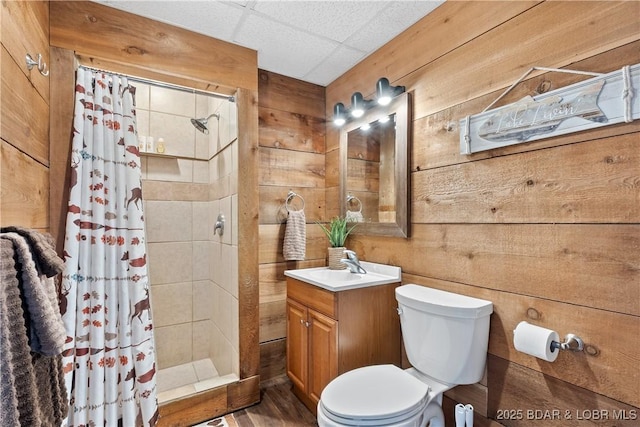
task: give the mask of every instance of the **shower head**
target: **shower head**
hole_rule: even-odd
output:
[[[192,124],[196,129],[205,134],[206,134],[210,133],[206,125],[209,119],[213,117],[216,117],[219,121],[220,115],[216,113],[214,113],[205,118],[195,119],[196,118],[191,118],[190,120]]]

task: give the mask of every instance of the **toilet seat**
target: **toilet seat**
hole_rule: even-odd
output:
[[[341,425],[375,426],[386,425],[395,425],[422,413],[429,402],[429,386],[403,370],[393,365],[375,365],[356,369],[339,376],[329,383],[322,392],[319,407],[327,418]]]

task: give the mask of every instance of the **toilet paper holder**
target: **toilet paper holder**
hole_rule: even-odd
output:
[[[575,352],[584,350],[584,344],[583,340],[579,337],[573,334],[567,334],[565,337],[565,341],[563,342],[551,341],[551,351],[554,351],[555,349],[566,350],[570,350]]]

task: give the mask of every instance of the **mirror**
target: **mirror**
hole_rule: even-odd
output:
[[[353,230],[355,234],[362,234],[405,237],[409,237],[409,197],[408,192],[409,170],[408,163],[410,140],[410,93],[404,93],[394,98],[388,106],[377,106],[366,111],[364,116],[345,125],[340,134],[340,198],[341,214],[350,220],[361,224]]]

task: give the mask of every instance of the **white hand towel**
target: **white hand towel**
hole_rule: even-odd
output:
[[[287,218],[283,248],[283,255],[285,260],[305,260],[306,240],[306,222],[305,215],[303,210],[298,210],[296,211],[290,211]]]

